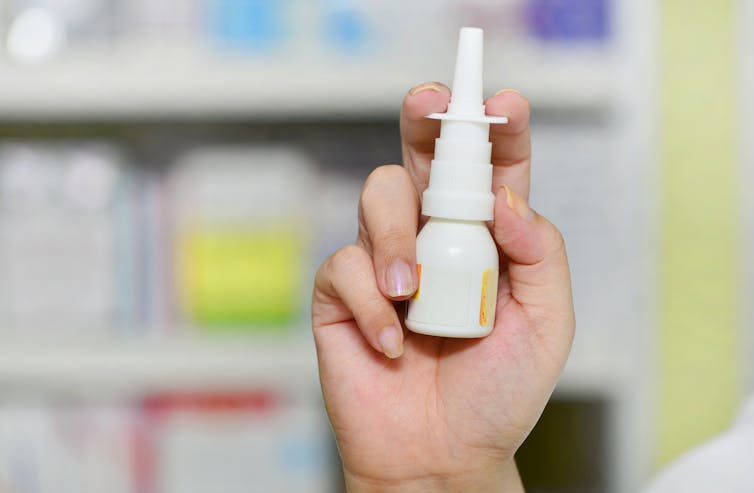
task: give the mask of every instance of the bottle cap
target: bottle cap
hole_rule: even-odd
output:
[[[446,113],[434,113],[427,117],[442,120],[440,137],[435,141],[435,155],[431,165],[429,185],[423,195],[422,213],[427,216],[466,220],[492,220],[495,196],[491,191],[492,184],[491,145],[489,138],[489,124],[508,124],[507,117],[487,116],[483,102],[483,29],[464,27],[460,31],[456,65],[451,99]]]

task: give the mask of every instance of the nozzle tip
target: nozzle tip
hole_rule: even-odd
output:
[[[472,35],[483,36],[483,30],[482,28],[472,27],[462,27],[460,30],[461,36],[466,35]]]
[[[483,111],[483,28],[464,27],[460,29],[455,74],[452,91],[452,106],[457,110],[464,113],[470,112],[477,113],[481,107]]]

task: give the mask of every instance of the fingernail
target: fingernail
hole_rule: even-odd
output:
[[[382,329],[379,335],[378,339],[384,353],[388,358],[393,359],[400,357],[403,353],[403,341],[402,332],[393,326]]]
[[[505,191],[506,197],[506,202],[509,208],[513,210],[518,216],[525,220],[530,222],[534,220],[535,216],[534,212],[524,200],[516,194],[506,185],[502,185],[502,189]]]
[[[428,83],[423,83],[416,86],[412,88],[409,92],[410,95],[413,96],[417,94],[426,90],[433,90],[437,92],[442,92],[442,88],[439,84],[431,82],[426,82]]]
[[[389,296],[394,297],[400,297],[407,296],[413,293],[416,288],[412,269],[404,260],[395,260],[388,268],[386,272],[386,286]]]
[[[499,91],[494,94],[493,97],[507,92],[514,93],[523,96],[521,92],[515,89],[511,88],[507,88]]]

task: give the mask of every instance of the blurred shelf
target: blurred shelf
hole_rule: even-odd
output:
[[[319,391],[316,355],[313,342],[300,336],[292,337],[267,337],[236,339],[203,339],[179,341],[159,340],[52,344],[11,342],[3,344],[0,350],[0,388],[7,389],[55,391],[59,390],[135,392],[184,389],[203,390],[226,389],[230,390],[262,388],[285,392],[293,396],[317,395]]]
[[[25,391],[54,391],[138,392],[168,390],[203,390],[273,389],[295,397],[317,396],[319,392],[318,371],[314,343],[307,337],[250,337],[231,339],[144,340],[54,344],[23,342],[3,342],[0,351],[0,387],[3,391],[17,389]],[[570,359],[556,390],[559,396],[586,395],[610,397],[620,389],[623,380],[617,364],[588,362],[584,359]]]
[[[610,365],[594,365],[580,364],[574,359],[569,359],[565,369],[555,389],[555,395],[560,397],[577,396],[598,396],[608,399],[614,396],[622,386],[623,379],[618,369]]]
[[[349,118],[392,117],[398,114],[401,101],[408,88],[425,80],[446,80],[452,68],[443,66],[432,69],[385,63],[346,63],[325,65],[309,63],[281,65],[243,59],[217,59],[207,58],[185,59],[155,56],[145,59],[134,56],[112,56],[67,58],[37,66],[20,66],[0,61],[0,119],[4,121],[52,121],[99,120],[122,121],[152,119],[243,119],[288,120],[300,118]],[[533,62],[527,58],[525,67],[517,70],[514,62],[506,61],[498,66],[513,67],[497,78],[493,70],[488,70],[488,94],[502,87],[514,87],[525,93],[535,107],[561,109],[604,109],[613,98],[610,70],[603,57],[553,57]]]
[[[640,369],[636,368],[636,363],[625,355],[616,354],[615,350],[609,351],[602,347],[585,347],[575,343],[562,375],[555,389],[555,394],[559,396],[568,396],[597,397],[605,399],[617,398],[621,395],[628,395],[633,393]]]

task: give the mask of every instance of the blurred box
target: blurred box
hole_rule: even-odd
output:
[[[280,50],[292,37],[291,23],[291,0],[209,0],[208,7],[209,36],[215,45],[225,50],[249,50],[258,53],[267,53]]]
[[[116,27],[115,2],[111,0],[7,0],[5,7],[7,18],[7,48],[10,58],[16,61],[26,63],[45,61],[56,56],[69,49],[100,49],[110,47],[115,37]]]
[[[526,17],[529,31],[532,36],[541,40],[554,41],[604,41],[610,37],[610,4],[608,0],[527,0]]]
[[[328,425],[321,407],[313,404],[285,404],[274,393],[259,392],[246,394],[192,394],[156,396],[144,401],[142,423],[144,435],[138,454],[144,476],[138,481],[145,486],[145,491],[157,493],[245,493],[249,491],[260,491],[282,493],[330,493],[334,491],[333,478],[335,452]]]
[[[0,491],[12,493],[230,493],[256,491],[283,493],[329,493],[335,490],[336,453],[324,412],[317,403],[297,404],[286,402],[273,392],[262,391],[236,394],[162,394],[132,401],[101,403],[72,400],[28,400],[0,405]]]
[[[124,327],[132,323],[134,314],[135,268],[130,241],[133,227],[129,210],[128,181],[119,152],[110,145],[96,142],[85,143],[47,144],[29,142],[3,145],[0,150],[0,267],[0,329],[26,336],[100,335],[118,327]]]
[[[190,43],[201,35],[199,28],[203,21],[202,2],[198,0],[162,0],[158,2],[150,0],[119,0],[118,7],[119,30],[124,37],[131,38],[147,38],[148,42],[159,44],[172,41],[179,41],[185,43]]]
[[[133,493],[137,491],[134,479],[132,414],[127,407],[103,405],[72,406],[41,402],[22,404],[6,404],[0,408],[0,491],[12,493]]]
[[[311,223],[316,213],[317,191],[314,170],[307,157],[289,148],[261,147],[221,147],[197,149],[186,155],[177,165],[171,178],[171,195],[174,226],[176,277],[182,315],[189,321],[211,328],[256,327],[284,327],[300,317],[311,264]]]

